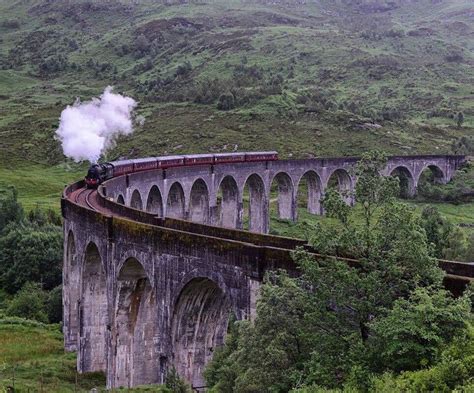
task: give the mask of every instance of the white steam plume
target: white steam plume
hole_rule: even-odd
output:
[[[78,100],[72,105],[63,110],[61,114],[59,127],[56,132],[57,138],[61,141],[64,155],[73,159],[77,162],[84,160],[96,162],[103,153],[114,145],[116,137],[121,134],[126,135],[133,133],[132,113],[137,104],[132,98],[113,93],[113,88],[109,85],[100,97],[82,103]]]

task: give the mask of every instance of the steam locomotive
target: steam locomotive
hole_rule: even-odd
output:
[[[109,162],[91,165],[85,178],[87,188],[95,188],[104,181],[111,178],[135,172],[158,169],[165,169],[173,167],[205,165],[214,165],[232,163],[266,161],[278,160],[278,153],[274,151],[269,152],[253,152],[231,153],[208,154],[190,155],[181,155],[158,157],[153,157]]]

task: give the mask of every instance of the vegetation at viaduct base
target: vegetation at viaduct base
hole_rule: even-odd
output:
[[[350,209],[335,190],[329,190],[323,202],[327,216],[299,226],[300,238],[306,230],[309,242],[319,253],[358,257],[363,262],[360,270],[332,260],[315,263],[302,250],[293,254],[302,271],[302,277],[292,278],[282,271],[269,275],[263,285],[255,322],[232,322],[225,346],[217,351],[206,373],[207,382],[214,392],[239,392],[282,391],[312,392],[343,388],[349,391],[444,390],[469,386],[472,370],[473,346],[471,291],[456,300],[441,287],[441,272],[433,258],[448,255],[472,259],[474,244],[471,239],[460,243],[460,232],[432,206],[421,211],[397,198],[400,181],[396,178],[378,176],[378,168],[383,164],[384,154],[370,153],[358,166],[357,205]],[[57,213],[37,208],[26,214],[18,202],[15,189],[4,187],[0,201],[0,281],[2,289],[0,299],[0,387],[10,386],[15,381],[17,389],[48,389],[52,391],[86,391],[94,386],[104,387],[105,380],[102,374],[76,375],[76,356],[63,353],[59,322],[61,318],[61,295],[62,233]],[[172,373],[163,391],[187,391],[186,385]],[[136,390],[157,391],[155,386]]]
[[[358,184],[355,195],[362,208],[362,222],[351,221],[350,211],[336,192],[328,193],[324,201],[326,213],[341,222],[337,227],[320,226],[311,232],[310,243],[321,254],[349,254],[361,260],[361,267],[351,267],[345,263],[331,260],[317,262],[303,250],[295,251],[294,258],[303,273],[297,279],[284,272],[267,274],[257,306],[257,316],[254,322],[242,321],[232,324],[225,346],[216,353],[205,373],[211,392],[279,392],[368,391],[448,391],[455,389],[472,389],[474,352],[473,339],[472,289],[467,290],[463,296],[456,299],[442,287],[442,273],[433,257],[433,250],[424,227],[426,223],[410,208],[394,199],[398,185],[396,179],[379,177],[378,170],[383,164],[383,157],[374,154],[365,158],[358,166]]]

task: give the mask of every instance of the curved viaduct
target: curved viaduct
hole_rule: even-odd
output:
[[[85,189],[83,182],[74,183],[65,189],[62,200],[65,241],[63,287],[65,348],[69,351],[78,351],[78,372],[105,371],[108,388],[165,382],[166,371],[173,367],[196,388],[204,386],[202,372],[214,349],[223,343],[230,313],[238,319],[251,318],[254,313],[259,286],[266,271],[281,268],[296,273],[290,252],[299,246],[305,246],[305,241],[268,235],[271,190],[275,190],[279,217],[296,221],[298,188],[305,178],[305,203],[310,213],[321,214],[320,199],[329,184],[336,184],[341,191],[352,191],[356,181],[352,171],[358,158],[334,158],[328,159],[292,160],[183,167],[134,173],[108,180],[97,191]],[[390,158],[382,174],[389,175],[397,171],[406,172],[410,192],[414,194],[421,172],[430,167],[437,182],[448,182],[465,157],[457,156],[412,156]],[[446,273],[445,284],[457,294],[474,278],[474,267],[469,264],[439,261]],[[244,191],[247,187],[249,194],[248,219],[249,231],[237,230],[244,225]],[[353,204],[352,197],[347,193],[346,202]],[[357,264],[355,260],[346,259],[348,263]]]

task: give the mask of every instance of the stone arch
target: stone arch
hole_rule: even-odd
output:
[[[80,312],[80,341],[79,368],[81,372],[102,371],[106,370],[106,339],[108,320],[108,309],[107,298],[106,277],[100,253],[96,244],[91,241],[86,248],[84,259],[82,275],[82,292]]]
[[[293,220],[294,222],[296,215],[296,200],[294,192],[294,187],[293,182],[290,176],[285,172],[278,172],[273,178],[271,184],[271,189],[275,188],[277,195],[277,214],[280,219]],[[270,195],[270,200],[272,197]]]
[[[300,201],[304,201],[307,203],[304,204],[310,214],[321,214],[321,198],[322,184],[320,176],[313,170],[309,170],[301,177],[298,183],[298,192]],[[305,194],[303,197],[303,193]]]
[[[132,194],[130,202],[130,207],[141,210],[143,209],[143,205],[142,198],[139,191],[136,189],[135,189]]]
[[[179,182],[174,182],[170,188],[168,194],[167,203],[166,216],[171,218],[184,219],[185,217],[185,199],[184,192],[183,188]]]
[[[447,178],[443,170],[438,166],[434,164],[429,164],[424,167],[420,172],[420,173],[416,182],[416,184],[419,184],[420,179],[423,175],[423,174],[428,172],[429,174],[429,181],[436,184],[442,184],[446,183],[447,179]]]
[[[161,193],[157,185],[153,185],[150,190],[148,194],[146,206],[146,211],[149,212],[153,213],[160,217],[164,216],[163,215],[163,201]]]
[[[119,194],[116,201],[119,205],[120,204],[125,205],[125,200],[122,194]]]
[[[240,217],[239,210],[239,189],[236,181],[231,175],[226,175],[219,184],[218,191],[217,202],[218,210],[217,214],[218,218],[218,225],[227,228],[236,228],[240,226],[239,217]]]
[[[180,376],[183,377],[195,387],[204,387],[205,383],[202,374],[207,363],[212,357],[215,348],[223,345],[226,333],[230,313],[232,309],[231,300],[215,281],[205,277],[197,277],[190,280],[181,290],[175,304],[172,323],[172,331],[173,363]]]
[[[115,320],[114,339],[116,347],[114,387],[126,386],[130,387],[145,384],[157,383],[161,381],[158,364],[156,362],[157,357],[154,342],[156,334],[156,300],[151,283],[141,263],[135,257],[129,257],[122,266],[117,277],[117,295],[115,307]]]
[[[342,197],[345,202],[349,205],[353,205],[354,200],[352,195],[353,187],[353,181],[350,175],[347,170],[340,168],[335,170],[334,170],[328,178],[327,187],[335,187]]]
[[[246,180],[244,184],[244,191],[247,186],[248,188],[248,230],[253,232],[266,233],[268,232],[268,204],[264,181],[258,174],[251,174]]]
[[[66,240],[65,259],[65,267],[63,275],[63,301],[64,307],[63,311],[64,315],[65,327],[67,327],[67,331],[65,331],[65,341],[66,350],[74,351],[77,350],[77,346],[79,333],[79,318],[80,292],[80,264],[78,260],[75,239],[72,230],[69,230]]]
[[[416,192],[416,186],[415,179],[411,171],[407,167],[403,166],[397,166],[390,172],[390,176],[398,177],[400,184],[400,197],[405,198],[411,198],[415,196]]]
[[[190,192],[189,207],[189,219],[192,221],[206,224],[209,223],[209,219],[210,215],[209,210],[209,191],[206,183],[203,179],[199,178],[193,184]]]

